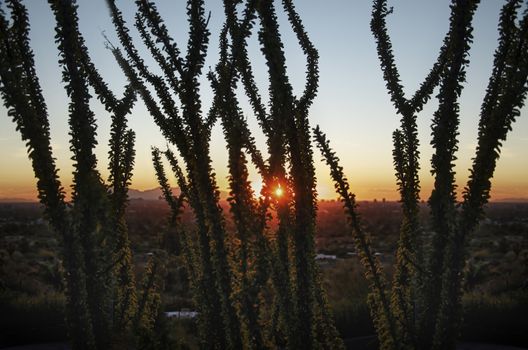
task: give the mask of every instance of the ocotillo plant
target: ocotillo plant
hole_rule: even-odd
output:
[[[524,103],[527,91],[528,57],[528,11],[516,22],[522,1],[514,0],[508,1],[501,11],[499,27],[499,44],[496,50],[493,69],[480,114],[478,145],[469,180],[463,192],[463,201],[457,204],[454,167],[459,121],[458,99],[461,94],[472,36],[471,21],[479,1],[453,1],[451,7],[450,31],[446,37],[437,62],[426,79],[412,99],[405,99],[387,32],[385,18],[391,11],[384,0],[378,0],[374,2],[371,27],[377,41],[378,53],[388,90],[398,113],[402,115],[402,127],[394,133],[394,162],[403,210],[403,217],[397,254],[396,268],[392,289],[391,304],[388,300],[389,292],[383,282],[384,275],[373,255],[356,212],[354,200],[337,158],[319,129],[315,130],[317,142],[328,164],[338,192],[344,202],[371,285],[370,304],[382,349],[454,349],[461,322],[462,271],[467,253],[467,239],[478,223],[489,197],[492,176],[500,153],[500,147]],[[435,151],[431,162],[435,183],[429,202],[431,210],[430,228],[433,234],[428,243],[418,220],[418,208],[419,190],[416,116],[437,84],[441,85],[438,94],[439,106],[433,117],[433,138],[431,143]]]
[[[299,227],[292,226],[306,219],[307,212],[301,213],[301,208],[307,210],[306,202],[301,205],[303,199],[293,195],[299,188],[289,189],[281,177],[294,184],[300,177],[293,173],[294,165],[299,169],[305,166],[306,174],[313,179],[313,169],[309,169],[311,162],[310,144],[303,141],[308,136],[303,128],[307,123],[307,111],[317,89],[317,52],[311,43],[291,2],[284,0],[283,5],[291,24],[308,59],[307,88],[300,99],[289,95],[291,91],[283,66],[273,66],[272,56],[284,63],[284,57],[282,51],[274,49],[282,46],[272,3],[247,2],[241,19],[237,22],[237,16],[233,2],[225,1],[226,27],[230,33],[231,45],[231,52],[229,56],[221,53],[221,62],[217,68],[218,82],[212,78],[213,84],[218,83],[215,91],[223,103],[217,105],[226,134],[227,143],[231,146],[245,147],[253,162],[263,178],[264,188],[262,192],[264,209],[268,204],[264,202],[274,196],[269,191],[282,185],[286,195],[292,195],[289,205],[287,198],[279,199],[275,204],[279,223],[276,237],[276,245],[272,245],[272,277],[276,294],[276,306],[286,327],[286,332],[290,348],[300,346],[299,337],[305,331],[305,340],[313,333],[308,329],[312,326],[321,346],[340,347],[339,341],[332,342],[337,336],[332,324],[326,323],[329,319],[326,302],[318,280],[316,271],[311,271],[313,280],[309,282],[302,282],[297,278],[297,287],[311,289],[311,301],[304,295],[293,295],[289,274],[289,245],[288,231],[299,233]],[[250,28],[254,10],[262,22],[259,38],[268,63],[268,71],[271,80],[276,82],[270,86],[272,105],[268,114],[255,87],[246,50],[246,37],[250,35]],[[236,77],[231,88],[228,84],[234,68],[237,68],[251,103],[268,141],[269,162],[263,163],[260,153],[256,152],[250,133],[238,107],[234,91],[237,82]],[[295,249],[293,253],[296,258],[294,273],[310,273],[303,270],[303,264],[309,264],[314,269],[309,247],[300,248],[303,244],[297,236],[297,241],[293,242]],[[290,123],[286,130],[280,129],[278,125],[287,121],[287,117],[281,117],[279,107],[286,116],[288,111],[300,124],[294,128]],[[314,313],[310,322],[304,323],[292,317],[304,317],[300,309],[308,309]],[[231,179],[235,181],[238,169],[246,167],[234,155],[235,165],[231,167]],[[287,174],[284,155],[291,154],[291,172]],[[243,199],[248,195],[233,191],[234,199]],[[295,306],[291,303],[292,297],[297,298],[297,313],[291,313]],[[299,105],[289,106],[282,101],[295,100]],[[288,130],[297,134],[295,143],[292,143],[293,136],[287,134]],[[221,52],[224,53],[227,42],[221,41]],[[288,146],[296,150],[297,154],[289,152]],[[301,158],[310,162],[300,165]],[[313,346],[309,342],[305,341],[304,346]],[[265,27],[268,20],[270,28]],[[242,201],[233,203],[238,206]],[[276,130],[285,130],[282,134]]]
[[[134,132],[127,129],[126,116],[130,111],[136,99],[135,91],[128,85],[121,100],[115,97],[93,65],[78,29],[78,21],[75,2],[69,1],[48,1],[56,19],[56,40],[60,55],[59,62],[63,68],[63,81],[70,100],[69,119],[74,168],[71,203],[66,202],[64,190],[60,184],[50,143],[48,113],[35,70],[33,54],[29,44],[29,22],[26,8],[17,0],[11,0],[6,2],[11,15],[9,20],[2,11],[0,18],[0,40],[1,80],[0,91],[5,104],[27,146],[29,156],[37,179],[38,196],[44,207],[45,213],[55,231],[61,236],[63,243],[62,257],[65,273],[67,304],[67,322],[73,349],[109,349],[115,339],[131,330],[133,319],[141,316],[136,305],[136,292],[126,223],[124,219],[127,197],[127,189],[131,179],[134,160]],[[94,153],[96,129],[94,115],[89,106],[90,97],[89,86],[94,88],[96,94],[108,112],[112,114],[112,125],[109,156],[109,186],[105,185],[96,167],[97,161]]]
[[[113,1],[108,0],[109,6],[125,56],[116,48],[112,49],[117,61],[142,98],[168,142],[176,147],[180,158],[171,151],[164,152],[170,162],[183,196],[177,199],[172,195],[161,162],[161,151],[153,149],[153,158],[159,182],[176,218],[183,199],[193,210],[196,220],[198,242],[195,246],[186,237],[194,233],[180,231],[187,256],[189,274],[196,277],[192,282],[198,314],[202,348],[232,349],[282,347],[292,348],[341,348],[342,344],[333,326],[315,264],[314,236],[316,207],[315,196],[315,181],[308,118],[308,110],[316,93],[318,80],[317,55],[291,2],[283,0],[283,7],[308,59],[306,89],[301,97],[294,96],[285,68],[285,58],[273,1],[246,1],[241,16],[237,12],[239,1],[224,1],[226,21],[220,37],[220,61],[209,77],[215,93],[213,105],[207,116],[203,116],[198,80],[203,68],[209,34],[202,0],[188,0],[187,7],[190,30],[185,58],[170,36],[154,4],[145,0],[137,0],[136,26],[144,43],[161,69],[163,76],[152,73],[139,55],[120,12]],[[217,119],[221,121],[229,154],[230,205],[236,232],[227,231],[209,154],[211,129]],[[267,65],[270,84],[269,111],[264,106],[255,85],[246,45],[257,18],[260,22],[258,36]],[[265,161],[256,147],[240,108],[235,91],[240,79],[267,139],[269,158]],[[261,198],[256,198],[248,180],[248,158],[252,161],[264,180]],[[277,232],[268,228],[269,217],[273,213],[277,218]],[[153,86],[161,106],[152,96],[147,84]],[[271,293],[273,304],[259,302]]]
[[[196,283],[202,297],[197,305],[200,316],[200,328],[205,348],[241,348],[240,325],[232,300],[232,274],[229,264],[225,239],[224,220],[218,203],[219,195],[214,177],[211,170],[207,127],[201,118],[201,107],[197,77],[202,69],[209,34],[207,30],[202,1],[189,2],[188,11],[191,28],[187,58],[183,60],[177,47],[172,42],[154,4],[144,1],[137,1],[138,10],[136,23],[147,26],[156,37],[162,42],[167,58],[153,44],[150,33],[143,29],[142,34],[145,42],[157,60],[171,83],[170,87],[179,98],[182,106],[181,117],[164,79],[151,73],[139,56],[120,12],[113,1],[107,1],[121,42],[125,49],[129,62],[124,58],[118,50],[114,49],[116,59],[131,82],[137,88],[147,107],[169,142],[176,145],[184,160],[189,179],[188,184],[180,184],[181,189],[188,188],[187,198],[191,204],[197,218],[199,242],[198,257],[200,261],[200,275]],[[163,106],[161,110],[145,86],[143,80],[153,85]],[[173,166],[180,169],[176,161]]]

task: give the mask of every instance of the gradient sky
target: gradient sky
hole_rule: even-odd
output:
[[[312,125],[319,124],[330,140],[359,199],[397,199],[391,152],[392,148],[391,134],[399,122],[385,88],[376,53],[374,40],[369,28],[371,0],[297,0],[296,6],[320,55],[320,89],[310,114]],[[422,81],[434,62],[448,26],[449,1],[393,0],[394,12],[387,20],[400,73],[406,91],[410,96]],[[466,83],[461,100],[460,147],[456,169],[458,185],[464,187],[476,143],[479,109],[491,70],[493,55],[497,41],[497,27],[499,11],[504,1],[486,0],[481,3],[474,20],[474,37]],[[68,100],[63,88],[54,40],[54,21],[46,1],[26,1],[31,21],[31,43],[34,50],[37,69],[50,114],[52,144],[64,187],[70,186],[72,169],[69,150],[67,117]],[[524,107],[504,145],[493,182],[492,199],[528,198],[528,108]],[[35,181],[25,148],[5,108],[0,106],[0,198],[35,198]],[[116,44],[116,38],[104,0],[79,0],[80,27],[94,62],[115,93],[120,94],[126,81],[111,54],[104,46],[103,32]],[[149,189],[157,186],[150,158],[150,145],[165,147],[165,141],[143,105],[138,103],[130,117],[130,126],[137,132],[137,157],[132,188]],[[421,163],[422,198],[427,199],[431,191],[430,159],[432,152],[429,145],[431,117],[437,105],[433,99],[419,116]],[[280,17],[288,64],[288,71],[296,92],[300,93],[304,84],[305,61],[283,13]],[[184,0],[157,0],[158,7],[180,48],[186,48],[187,30]],[[94,98],[92,105],[98,120],[98,145],[99,168],[106,178],[107,157],[110,117]],[[219,184],[223,190],[227,186],[227,155],[221,129],[217,124],[212,137],[212,157]],[[206,67],[215,65],[217,59],[218,35],[223,19],[222,0],[207,0],[206,5],[211,12],[210,29],[212,33]],[[250,39],[250,52],[258,85],[266,98],[267,79],[266,70],[255,35]],[[327,169],[320,161],[320,155],[316,151],[318,190],[321,198],[335,198]],[[244,98],[242,104],[260,146],[264,151],[263,139],[247,102]],[[120,0],[118,4],[131,26],[134,10],[131,1]],[[212,95],[210,87],[203,78],[203,105],[209,107]]]

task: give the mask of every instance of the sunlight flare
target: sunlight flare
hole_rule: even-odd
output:
[[[283,196],[284,192],[284,191],[279,184],[278,187],[275,189],[275,193],[276,197],[280,197],[279,198]]]

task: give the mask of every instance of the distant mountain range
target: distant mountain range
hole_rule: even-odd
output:
[[[153,189],[145,190],[129,189],[128,194],[130,200],[163,200],[163,196],[162,192],[160,188],[155,188]],[[16,203],[25,202],[29,203],[33,202],[37,202],[37,199],[30,199],[13,197],[9,197],[1,198],[0,196],[0,203]],[[172,188],[173,194],[177,197],[180,193],[180,188]]]
[[[528,198],[502,198],[504,199],[499,199],[497,200],[491,199],[491,202],[509,203],[528,203]]]
[[[155,189],[141,190],[133,189],[129,189],[128,194],[130,200],[164,200],[162,192],[160,188],[153,188]],[[32,199],[12,197],[0,197],[0,203],[26,203],[37,202],[37,199]],[[491,199],[491,203],[528,203],[528,198],[524,198],[515,198]],[[228,191],[220,191],[220,196],[223,200],[227,199],[228,195]],[[172,188],[174,196],[178,196],[180,193],[180,189],[177,187]]]
[[[130,200],[136,200],[140,199],[147,200],[156,200],[163,199],[163,195],[161,189],[162,188],[156,188],[148,190],[141,191],[143,190],[129,189],[128,194]],[[178,188],[172,188],[173,194],[173,195],[178,196],[180,193],[180,189]]]
[[[156,189],[144,190],[144,191],[133,189],[129,189],[128,194],[130,200],[140,200],[138,199],[147,200],[164,200],[161,188],[154,188]],[[179,188],[173,186],[172,191],[174,196],[179,196],[180,192],[181,192]],[[224,191],[220,191],[220,198],[225,200],[228,196],[228,192]]]
[[[3,197],[5,198],[0,198],[0,203],[23,203],[21,202],[27,203],[36,202],[36,200],[21,198]]]

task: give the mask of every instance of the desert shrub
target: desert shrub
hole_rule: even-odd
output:
[[[361,299],[353,299],[351,300],[343,299],[332,304],[336,327],[341,335],[344,339],[357,337],[370,336],[375,335],[375,329],[372,322],[369,309],[365,298]]]
[[[474,293],[466,294],[463,299],[464,320],[461,332],[461,339],[468,341],[483,342],[525,347],[528,346],[528,319],[526,316],[528,313],[528,291],[522,291],[512,292],[498,296],[494,296],[478,293]]]
[[[9,345],[31,343],[63,341],[67,336],[67,328],[64,320],[65,312],[65,296],[61,293],[49,293],[33,296],[21,293],[10,293],[4,292],[0,294],[0,345]]]

